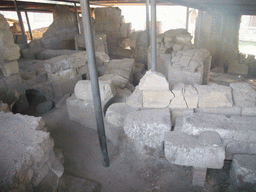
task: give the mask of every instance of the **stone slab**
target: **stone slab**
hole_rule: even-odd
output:
[[[232,116],[240,116],[241,114],[241,109],[242,111],[241,107],[235,106],[233,107],[221,107],[215,108],[217,107],[209,108],[196,108],[195,111],[196,113],[213,114],[223,115]]]
[[[143,93],[143,107],[152,108],[164,108],[169,106],[170,102],[173,98],[174,97],[172,92],[168,90],[166,91],[154,91],[156,90],[151,91],[147,90],[149,91],[144,90]]]

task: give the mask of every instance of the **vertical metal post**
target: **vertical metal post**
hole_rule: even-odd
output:
[[[149,47],[150,43],[150,30],[149,15],[149,0],[146,0],[146,26],[147,40],[147,47]]]
[[[104,166],[107,167],[109,166],[109,162],[107,146],[105,132],[103,116],[99,86],[98,77],[96,67],[96,59],[94,50],[93,33],[92,35],[91,20],[89,4],[88,0],[80,0],[82,14],[83,30],[86,46],[88,59],[89,71],[91,82],[91,87],[93,96],[93,100],[95,112],[97,126],[99,141],[102,153],[103,154]]]
[[[197,49],[201,48],[200,47],[201,41],[201,32],[202,22],[203,16],[203,12],[204,11],[200,10],[198,12],[198,18],[199,16],[198,20],[199,24],[198,22],[198,27],[197,42]]]
[[[79,23],[79,16],[78,15],[76,3],[74,3],[75,9],[76,20],[78,32],[79,35],[81,33]]]
[[[189,7],[187,7],[186,20],[186,29],[188,32],[189,20]]]
[[[19,23],[21,28],[21,31],[23,36],[23,40],[26,45],[27,45],[27,41],[24,28],[22,19],[21,14],[18,8],[16,0],[14,0],[15,8],[16,11],[19,19]]]
[[[33,40],[32,31],[30,25],[29,18],[28,17],[27,10],[25,10],[25,14],[26,18],[29,31],[31,40]]]
[[[152,70],[156,71],[156,0],[151,0],[151,51],[152,49],[151,56]]]

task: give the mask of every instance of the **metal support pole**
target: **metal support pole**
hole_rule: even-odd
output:
[[[74,3],[75,9],[76,20],[78,32],[79,35],[81,33],[79,23],[79,16],[78,15],[76,3]]]
[[[156,0],[151,0],[151,51],[152,49],[151,56],[152,70],[156,71]]]
[[[21,31],[23,36],[23,40],[26,45],[27,45],[27,41],[24,28],[22,19],[21,14],[18,8],[16,0],[14,0],[15,8],[16,11],[19,19],[19,23],[21,28]]]
[[[198,27],[197,42],[197,49],[201,48],[200,47],[201,41],[201,32],[202,22],[203,16],[203,12],[204,11],[200,10],[198,12],[198,18],[199,16],[198,20],[199,24],[198,22]]]
[[[93,96],[93,100],[95,112],[97,126],[99,141],[102,153],[103,154],[104,166],[107,167],[109,166],[109,162],[107,146],[105,132],[103,116],[99,86],[98,77],[96,67],[96,59],[94,50],[93,33],[92,35],[91,20],[89,4],[88,0],[80,0],[82,14],[83,30],[86,46],[88,59],[89,71],[91,82],[91,87]]]
[[[188,32],[189,20],[189,7],[187,7],[186,20],[186,29]]]
[[[25,14],[27,22],[30,35],[31,40],[33,40],[32,31],[30,25],[29,18],[28,17],[27,10],[23,11],[25,12]]]
[[[147,47],[149,47],[150,43],[150,30],[149,15],[149,0],[146,0],[146,26],[147,40]]]

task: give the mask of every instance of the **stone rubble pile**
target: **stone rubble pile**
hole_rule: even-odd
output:
[[[57,186],[58,179],[62,176],[64,169],[62,159],[63,157],[61,152],[53,149],[54,145],[53,139],[50,137],[50,133],[45,131],[44,124],[44,119],[30,116],[25,116],[18,114],[14,114],[10,112],[0,112],[0,117],[1,127],[0,131],[1,139],[1,151],[0,149],[1,157],[0,164],[1,174],[0,178],[1,182],[0,187],[1,191],[33,191],[33,189],[39,185],[48,174],[53,174]]]
[[[19,66],[17,60],[20,56],[20,49],[18,45],[14,44],[13,34],[12,33],[10,29],[9,25],[6,20],[2,14],[0,14],[0,68],[4,76],[8,77],[19,72]]]

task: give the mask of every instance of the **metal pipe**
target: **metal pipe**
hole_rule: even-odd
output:
[[[201,32],[202,22],[203,16],[203,12],[204,11],[200,10],[198,12],[198,18],[199,16],[198,20],[199,24],[198,22],[198,27],[197,42],[197,49],[199,49],[201,44]]]
[[[96,59],[94,50],[93,33],[92,35],[91,20],[89,4],[88,0],[80,0],[81,9],[82,13],[83,31],[86,45],[88,59],[89,71],[91,83],[91,87],[93,96],[93,100],[95,112],[97,126],[99,141],[102,153],[103,154],[104,166],[107,167],[109,166],[109,162],[107,146],[105,132],[103,116],[99,86],[98,77],[96,67]]]
[[[156,50],[157,52],[156,47],[156,0],[151,0],[151,51],[152,49],[151,56],[151,60],[152,70],[156,71]]]
[[[78,32],[79,35],[81,33],[79,23],[79,18],[77,10],[77,7],[76,3],[74,3],[75,9],[76,20]]]
[[[186,29],[188,32],[189,20],[189,7],[187,7],[186,20]]]
[[[149,0],[146,0],[146,26],[147,40],[147,47],[149,47],[150,43],[150,30],[149,15]]]
[[[31,40],[33,40],[32,31],[30,25],[29,18],[28,17],[27,10],[24,11],[25,13],[26,18],[29,31]]]
[[[19,19],[19,23],[20,25],[23,38],[24,43],[27,45],[27,38],[26,37],[24,28],[22,19],[21,14],[18,8],[16,0],[14,0],[15,8],[16,11]]]

